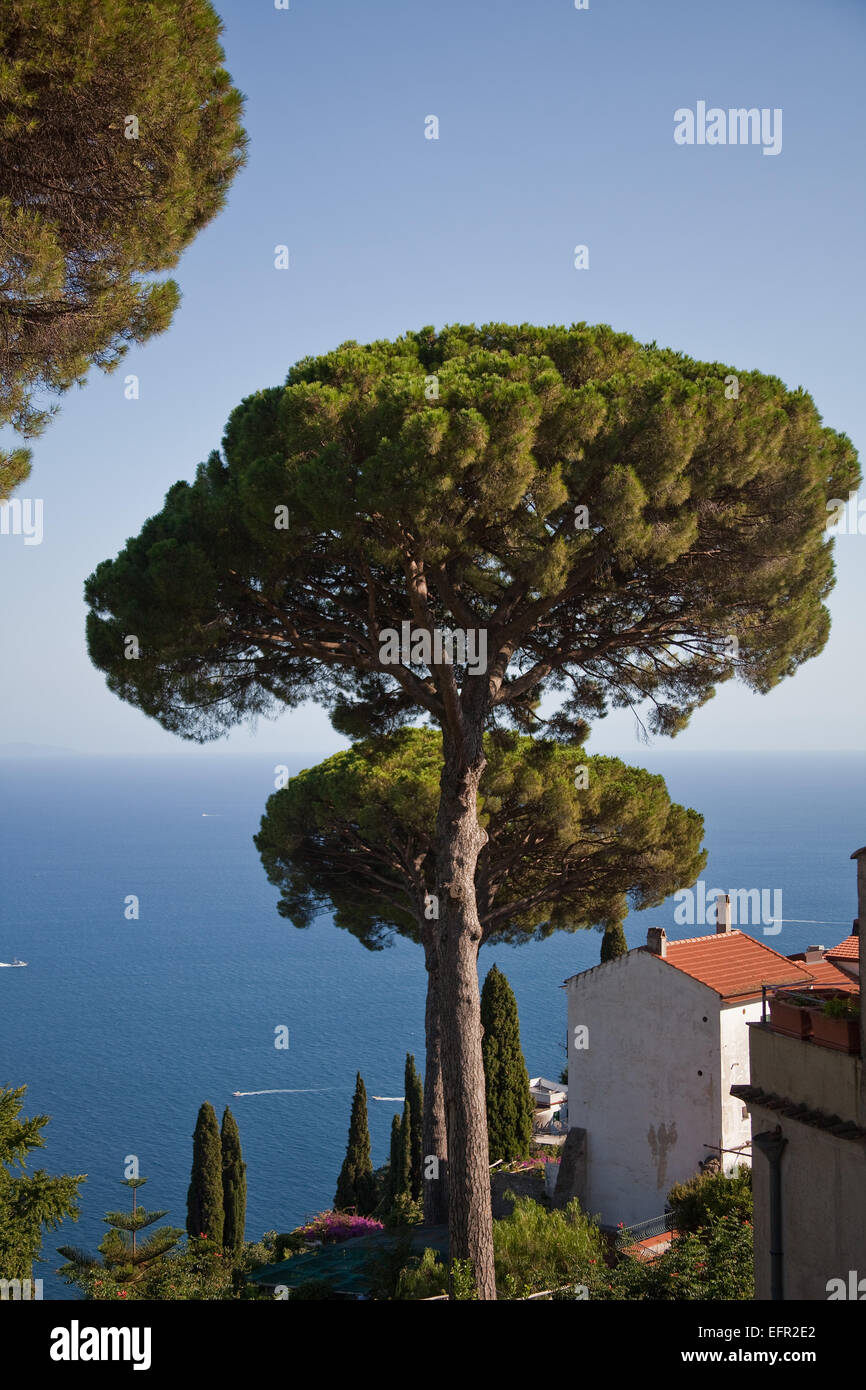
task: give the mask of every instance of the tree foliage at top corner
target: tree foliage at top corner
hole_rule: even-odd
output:
[[[86,1175],[50,1176],[44,1169],[27,1170],[26,1166],[33,1150],[44,1147],[45,1141],[42,1131],[50,1119],[46,1114],[25,1118],[21,1116],[26,1086],[16,1088],[0,1086],[0,1279],[31,1279],[33,1264],[38,1258],[44,1230],[55,1230],[65,1218],[78,1219],[79,1188]]]
[[[162,0],[156,5],[135,0],[65,0],[60,6],[40,0],[5,0],[0,13],[0,421],[26,439],[39,435],[56,409],[50,398],[83,380],[92,364],[111,371],[132,342],[140,343],[168,327],[180,297],[175,281],[146,278],[173,267],[198,232],[219,212],[244,155],[246,136],[239,123],[243,100],[222,65],[221,22],[209,0]],[[21,447],[0,453],[0,499],[29,475],[29,450]]]

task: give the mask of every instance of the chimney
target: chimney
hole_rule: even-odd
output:
[[[825,949],[824,945],[811,945],[806,948],[805,955],[805,963],[819,962],[824,959]]]
[[[660,927],[648,928],[647,937],[647,950],[665,959],[666,953],[667,941],[665,929]]]
[[[851,859],[857,861],[857,883],[858,915],[852,925],[852,935],[859,936],[860,932],[860,923],[866,920],[866,846],[852,853]]]
[[[726,934],[732,932],[731,921],[731,916],[730,895],[727,894],[723,895],[719,894],[716,899],[716,934]]]

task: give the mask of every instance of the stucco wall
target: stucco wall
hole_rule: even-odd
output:
[[[587,1179],[583,1207],[608,1225],[631,1224],[662,1214],[671,1184],[691,1178],[722,1132],[721,1071],[721,1033],[718,995],[646,951],[636,950],[576,977],[567,983],[569,1034],[569,1125],[587,1130]],[[575,1049],[575,1026],[588,1027],[588,1049]]]
[[[749,1032],[747,1024],[761,1019],[762,1006],[759,1000],[744,1004],[732,1004],[722,1007],[720,1017],[721,1055],[721,1091],[722,1127],[719,1142],[721,1148],[730,1150],[749,1143],[751,1135],[751,1123],[742,1101],[730,1095],[730,1086],[737,1084],[747,1084],[749,1080]],[[730,1175],[742,1164],[748,1166],[750,1160],[748,1154],[723,1153],[723,1170]]]
[[[788,1142],[781,1160],[783,1282],[783,1300],[826,1301],[828,1280],[841,1278],[848,1284],[850,1271],[856,1271],[858,1278],[866,1280],[866,1148],[857,1142],[837,1138],[822,1130],[785,1117],[755,1104],[751,1105],[753,1133],[772,1130],[779,1124]],[[753,1161],[756,1299],[768,1300],[770,1296],[769,1162],[758,1152]]]
[[[859,1057],[845,1054],[814,1043],[789,1037],[766,1028],[748,1029],[750,1035],[752,1084],[815,1109],[858,1123],[865,1123],[860,1118],[861,1061]]]

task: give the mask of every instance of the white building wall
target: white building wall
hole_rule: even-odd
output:
[[[723,1007],[720,1014],[721,1058],[722,1126],[720,1138],[712,1141],[719,1144],[721,1148],[731,1150],[751,1142],[751,1120],[743,1102],[730,1095],[730,1086],[737,1084],[749,1084],[749,1040],[747,1023],[760,1021],[762,1011],[761,1000],[744,1004],[728,1004]],[[723,1171],[731,1176],[740,1165],[749,1166],[751,1160],[747,1152],[740,1157],[735,1153],[722,1153]]]
[[[568,1126],[587,1130],[585,1210],[608,1225],[633,1224],[662,1214],[668,1191],[675,1182],[691,1179],[722,1133],[720,999],[715,992],[644,950],[634,950],[568,981],[569,1060]],[[588,1048],[575,1047],[575,1028],[588,1027]]]

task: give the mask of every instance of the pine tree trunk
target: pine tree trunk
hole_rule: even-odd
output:
[[[447,1143],[441,1056],[441,1033],[438,996],[438,970],[433,942],[425,940],[425,959],[428,975],[425,1015],[425,1045],[426,1053],[423,1124],[424,1218],[426,1225],[445,1225],[448,1219],[448,1176]],[[438,1159],[438,1176],[426,1176],[429,1158]]]
[[[484,1072],[481,1045],[480,1001],[477,972],[477,955],[482,938],[476,902],[474,878],[478,854],[487,837],[477,818],[477,792],[484,765],[480,718],[475,729],[464,724],[457,738],[451,730],[443,730],[444,763],[437,826],[437,864],[439,993],[443,1075],[448,1147],[449,1237],[451,1257],[471,1260],[479,1300],[496,1299]]]

